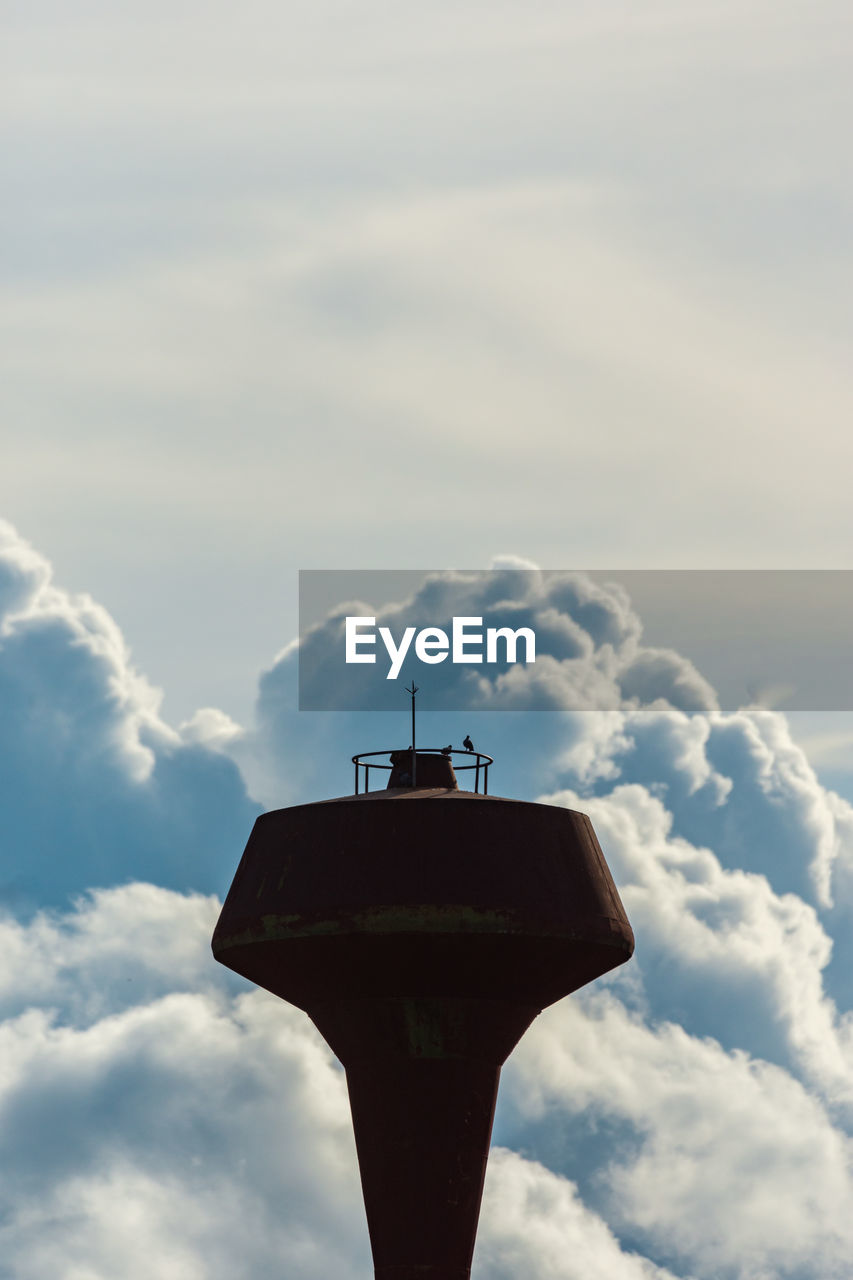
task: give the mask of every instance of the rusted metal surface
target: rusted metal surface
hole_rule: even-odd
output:
[[[633,951],[633,935],[591,825],[585,814],[434,786],[391,790],[266,813],[255,824],[214,934],[213,951],[219,961],[307,1011],[346,1069],[376,1275],[383,1280],[462,1280],[469,1275],[501,1064],[540,1009],[627,960]]]
[[[450,757],[440,754],[406,750],[390,753],[391,772],[387,784],[388,789],[414,785],[413,780],[415,776],[419,787],[456,789],[458,784]],[[415,761],[417,766],[415,773]]]

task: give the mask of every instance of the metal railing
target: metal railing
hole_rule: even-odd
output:
[[[488,795],[488,769],[493,762],[493,758],[481,752],[458,749],[425,748],[418,746],[416,755],[429,754],[447,758],[458,757],[472,757],[474,762],[458,764],[453,761],[454,773],[475,770],[474,792],[480,794],[480,780],[482,774],[483,788],[482,794]],[[405,756],[410,754],[411,748],[365,752],[359,753],[351,758],[355,768],[355,795],[360,794],[360,769],[364,771],[364,794],[369,792],[370,769],[391,772],[396,766],[390,763],[366,763],[367,758],[380,756],[389,757],[396,755]]]

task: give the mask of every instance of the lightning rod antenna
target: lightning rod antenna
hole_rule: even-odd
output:
[[[417,784],[417,768],[416,745],[416,719],[415,696],[418,691],[418,687],[412,682],[411,688],[404,690],[411,695],[411,711],[412,727],[411,731],[412,741],[412,783],[413,789]]]

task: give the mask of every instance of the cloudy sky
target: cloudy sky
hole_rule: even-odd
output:
[[[389,718],[294,710],[299,568],[461,569],[524,563],[552,569],[850,569],[850,109],[851,23],[840,0],[529,4],[221,3],[32,0],[6,7],[3,59],[3,465],[0,471],[0,828],[2,1257],[14,1280],[259,1277],[366,1279],[370,1266],[342,1073],[304,1017],[214,969],[208,936],[254,816],[264,808],[348,790],[352,751],[387,745]],[[713,689],[678,656],[649,665],[637,606],[582,576],[556,600],[530,568],[515,603],[578,641],[572,667],[554,641],[543,669],[554,710],[445,719],[443,740],[470,732],[498,760],[494,790],[590,812],[639,940],[630,966],[539,1018],[506,1068],[475,1264],[483,1280],[530,1274],[553,1280],[833,1280],[850,1275],[853,1174],[853,732],[849,715],[719,708]],[[580,679],[607,692],[609,711],[561,712],[560,688]],[[457,576],[446,589],[448,613],[476,612],[476,588]]]

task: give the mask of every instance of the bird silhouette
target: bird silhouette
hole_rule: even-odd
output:
[[[473,751],[474,747],[469,735],[468,737],[467,735],[463,741],[463,746],[466,751]]]
[[[441,754],[444,756],[449,756],[453,749],[451,743],[449,745],[441,749]]]

